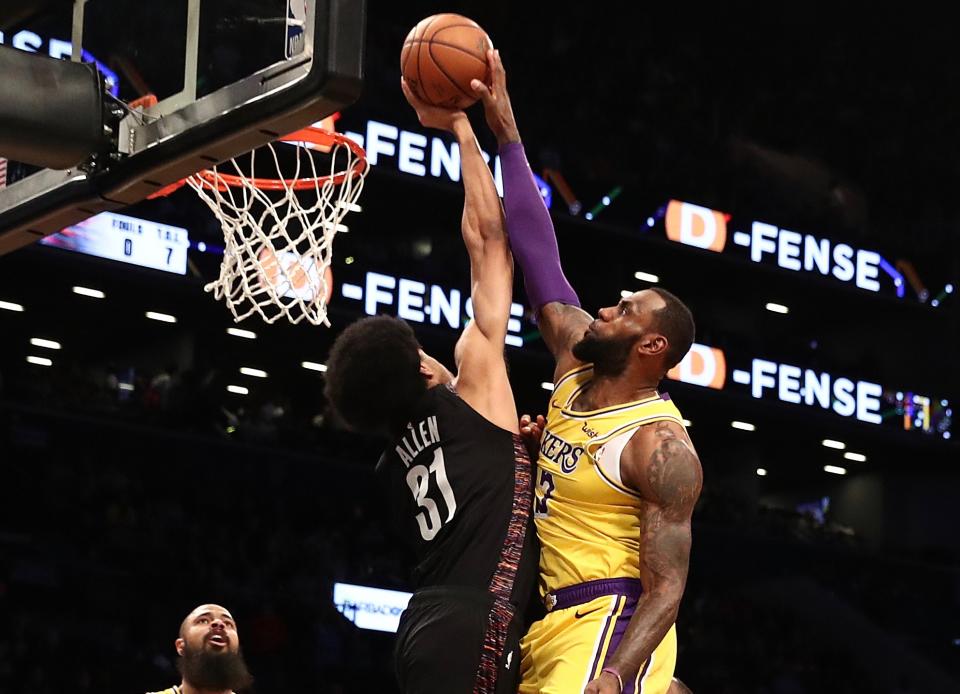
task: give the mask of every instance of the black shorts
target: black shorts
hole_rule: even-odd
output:
[[[400,620],[395,652],[395,667],[400,690],[406,694],[472,694],[476,692],[495,694],[513,694],[519,685],[520,663],[519,641],[522,636],[522,615],[518,616],[512,606],[497,605],[492,594],[485,590],[443,586],[421,589],[415,593]],[[486,678],[481,673],[482,658],[488,666]]]

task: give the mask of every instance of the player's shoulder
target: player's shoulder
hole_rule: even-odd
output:
[[[682,421],[673,416],[664,416],[640,423],[629,443],[630,450],[635,453],[651,453],[655,450],[666,447],[671,449],[684,450],[695,458],[697,457],[688,433]]]
[[[698,456],[683,425],[669,418],[640,426],[625,447],[621,456],[621,473],[630,488],[636,490],[645,498],[652,501],[663,502],[676,497],[676,492],[684,492],[683,497],[695,501],[702,485],[702,467]]]
[[[145,694],[182,694],[180,686],[174,686],[169,688],[155,692],[148,692]]]

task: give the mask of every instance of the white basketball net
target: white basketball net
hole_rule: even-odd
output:
[[[302,141],[281,145],[273,143],[265,145],[275,170],[267,175],[279,186],[279,190],[260,190],[254,176],[257,152],[251,152],[246,173],[236,159],[186,179],[220,221],[225,237],[225,249],[218,279],[203,288],[223,300],[238,322],[256,313],[270,324],[285,316],[293,325],[305,320],[315,325],[328,325],[327,306],[331,292],[329,268],[332,260],[332,246],[336,233],[348,231],[342,221],[348,212],[360,210],[356,203],[361,193],[368,167],[355,175],[347,174],[339,184],[333,180],[339,172],[353,172],[362,158],[344,143],[334,143],[329,154],[321,153]],[[295,171],[282,172],[276,146],[293,146],[297,147]],[[329,158],[329,171],[319,163],[322,158]],[[300,190],[293,189],[298,181]]]

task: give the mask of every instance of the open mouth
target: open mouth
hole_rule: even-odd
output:
[[[208,642],[215,647],[221,648],[229,646],[229,641],[225,634],[215,633],[208,636],[207,639]]]

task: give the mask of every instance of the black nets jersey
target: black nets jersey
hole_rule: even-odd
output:
[[[502,594],[517,605],[527,601],[537,573],[538,551],[532,517],[532,464],[519,436],[492,424],[460,398],[452,387],[441,385],[428,390],[401,436],[383,453],[376,470],[385,479],[395,514],[395,530],[412,546],[417,562],[414,572],[415,586],[452,585],[482,588]]]

